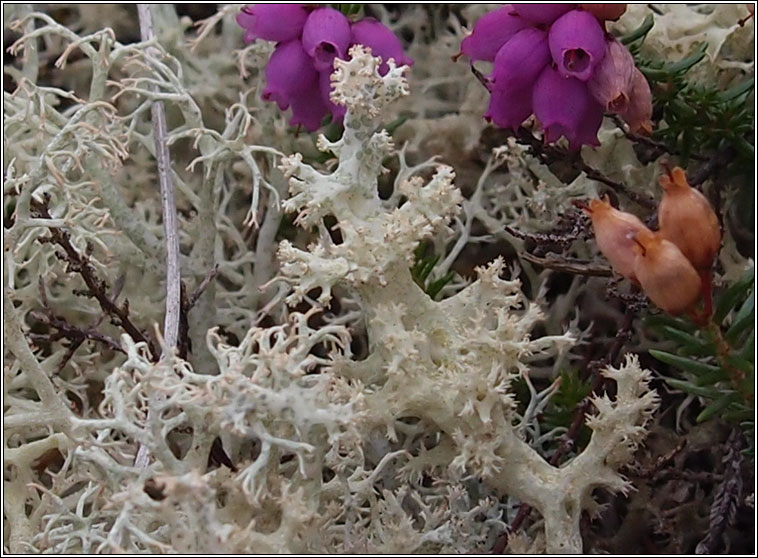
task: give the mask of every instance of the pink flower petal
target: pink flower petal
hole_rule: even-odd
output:
[[[305,87],[292,97],[291,102],[291,106],[293,114],[290,124],[294,126],[302,125],[311,132],[318,130],[321,126],[324,118],[329,112],[329,107],[322,98],[318,76],[316,76]]]
[[[572,10],[562,16],[551,26],[549,34],[549,44],[552,57],[560,72],[565,77],[574,77],[583,81],[590,80],[596,66],[604,59],[606,47],[605,42],[605,33],[595,17],[588,12],[580,10]]]
[[[266,40],[284,42],[299,37],[308,16],[308,11],[300,4],[256,4],[258,5],[247,6],[238,14],[236,20],[246,31],[244,40],[248,43],[260,38]]]
[[[302,41],[304,49],[314,60],[315,68],[320,71],[332,68],[334,57],[345,59],[351,36],[350,24],[346,16],[336,9],[329,7],[324,7],[315,10],[309,15],[303,28]]]

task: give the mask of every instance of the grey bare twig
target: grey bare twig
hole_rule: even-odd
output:
[[[164,324],[164,339],[166,347],[173,348],[177,346],[180,315],[180,271],[178,225],[176,205],[174,195],[174,187],[171,176],[170,159],[167,141],[167,128],[163,101],[155,100],[151,107],[152,122],[161,192],[162,208],[166,248],[167,267],[166,284],[166,312]],[[151,41],[155,35],[150,4],[139,4],[138,9],[141,37],[142,41]],[[158,56],[156,47],[147,47],[148,52],[152,51],[152,55]]]
[[[151,107],[151,113],[156,156],[160,183],[163,219],[166,244],[166,310],[164,324],[164,350],[173,351],[177,345],[179,334],[179,324],[181,316],[181,278],[177,213],[174,195],[174,187],[171,176],[170,158],[167,141],[167,130],[164,106],[161,100],[155,100]],[[155,34],[151,6],[147,4],[138,4],[138,13],[142,41],[154,40]],[[146,446],[140,445],[134,464],[139,467],[146,467],[149,462],[149,451]],[[155,47],[147,47],[148,54],[159,55]],[[148,410],[148,423],[150,420],[150,414]]]

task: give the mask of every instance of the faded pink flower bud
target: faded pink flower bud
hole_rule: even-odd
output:
[[[630,127],[632,132],[642,132],[649,135],[652,131],[652,125],[651,121],[653,108],[652,105],[652,96],[649,85],[644,75],[635,67],[629,101],[624,111],[619,111],[619,114]]]
[[[579,4],[579,7],[589,12],[597,18],[601,22],[609,20],[614,21],[619,19],[625,12],[627,8],[627,4],[609,3],[603,4]]]
[[[609,112],[620,113],[628,109],[634,81],[635,63],[631,54],[623,44],[614,39],[606,43],[606,55],[596,69],[588,84],[589,91],[596,100]]]

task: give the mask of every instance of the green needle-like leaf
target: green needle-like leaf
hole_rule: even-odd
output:
[[[685,371],[698,375],[716,372],[720,367],[687,358],[662,351],[650,349],[649,353],[656,359]]]
[[[638,40],[645,38],[654,25],[654,18],[652,14],[648,14],[640,26],[624,37],[620,38],[620,42],[625,45],[628,45]]]
[[[697,416],[696,421],[699,422],[703,422],[725,409],[731,404],[736,401],[736,393],[727,393],[711,403]]]
[[[687,381],[670,378],[664,378],[667,384],[668,384],[676,389],[701,397],[712,399],[719,396],[719,392],[713,388],[698,386]]]
[[[746,297],[754,281],[754,267],[751,267],[739,280],[729,287],[719,299],[714,316],[714,321],[719,324],[738,303]]]
[[[754,303],[755,297],[753,292],[743,304],[735,317],[733,322],[726,334],[726,340],[733,344],[745,330],[749,326],[754,323]]]
[[[680,352],[690,355],[704,356],[713,355],[716,350],[716,344],[708,341],[689,333],[670,326],[662,326],[660,329],[668,338],[679,343],[680,347]]]

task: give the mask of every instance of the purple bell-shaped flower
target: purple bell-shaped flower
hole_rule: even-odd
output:
[[[461,44],[461,54],[465,54],[473,61],[494,61],[496,54],[509,39],[519,31],[529,26],[528,22],[514,13],[511,5],[507,5],[487,14],[478,20],[471,34],[464,38]]]
[[[317,70],[322,71],[333,67],[334,57],[344,59],[350,44],[351,35],[350,24],[346,16],[336,9],[329,7],[315,9],[308,17],[303,28],[302,41],[304,49],[314,60],[314,65]]]
[[[245,29],[245,42],[251,42],[260,39],[281,42],[292,40],[300,36],[309,13],[302,4],[260,4],[251,6],[247,6],[238,14],[236,19],[239,25]]]
[[[583,81],[589,80],[595,68],[604,59],[606,48],[605,33],[595,17],[588,12],[580,10],[572,10],[562,16],[551,26],[549,34],[549,46],[554,61],[563,77],[573,77]]]
[[[568,139],[570,149],[577,150],[584,144],[599,146],[597,135],[603,116],[603,108],[591,96],[585,83],[573,77],[563,77],[558,70],[547,65],[535,84],[533,92],[533,108],[545,131],[545,141],[552,143],[564,136]]]
[[[351,38],[350,45],[360,44],[371,48],[373,55],[382,58],[382,63],[379,69],[380,74],[384,75],[389,69],[387,62],[390,58],[394,59],[397,66],[405,65],[409,66],[413,65],[413,59],[405,55],[402,44],[396,35],[385,25],[373,18],[366,18],[351,25]]]

